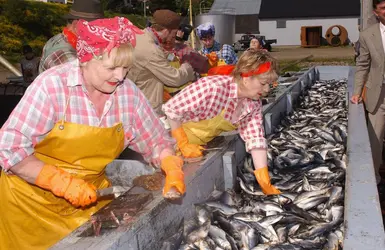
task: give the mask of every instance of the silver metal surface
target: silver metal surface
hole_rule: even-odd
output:
[[[369,139],[365,117],[365,113],[363,105],[349,104],[348,122],[348,160],[345,190],[345,231],[344,250],[351,250],[356,249],[369,250],[385,249],[385,235],[380,204],[379,201]],[[352,95],[354,82],[354,69],[350,67],[348,75],[348,85],[349,99]]]
[[[123,194],[123,193],[127,192],[129,188],[127,188],[120,186],[113,186],[106,188],[102,189],[98,189],[96,192],[98,198],[106,196],[108,196],[112,195],[116,198]]]
[[[215,38],[219,43],[232,45],[234,41],[235,29],[235,16],[233,15],[219,14],[204,14],[196,16],[195,21],[195,25],[196,27],[201,24],[208,22],[210,22],[214,24],[215,28]]]
[[[236,0],[238,1],[230,0],[215,0],[211,8],[209,13],[217,13],[222,10],[227,9],[234,9],[235,14],[238,15],[256,15],[260,13],[261,0]]]
[[[19,77],[23,76],[22,75],[22,73],[18,70],[8,61],[2,56],[0,54],[0,63],[14,74]]]

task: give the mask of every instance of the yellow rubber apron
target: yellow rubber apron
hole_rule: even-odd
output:
[[[238,128],[230,122],[224,119],[224,111],[222,111],[221,114],[214,117],[210,119],[204,120],[197,122],[187,122],[182,125],[190,143],[193,144],[206,145],[210,141],[223,132],[233,131]]]
[[[167,93],[172,94],[176,92],[181,90],[191,84],[193,82],[189,82],[179,87],[169,87],[165,85],[164,88],[164,89]],[[176,57],[176,60],[169,62],[171,66],[177,69],[179,69],[181,65],[180,61]]]
[[[30,184],[26,182],[18,176],[2,174],[0,181],[0,249],[46,249],[51,246],[88,220],[90,216],[110,201],[97,202],[86,209],[77,209],[63,198],[56,197],[51,192]],[[94,185],[98,188],[107,188],[110,184],[104,171],[107,164],[114,160],[122,152],[124,145],[124,131],[121,123],[108,128],[96,127],[65,122],[65,117],[59,121],[44,139],[35,146],[35,156],[45,163],[54,165]]]

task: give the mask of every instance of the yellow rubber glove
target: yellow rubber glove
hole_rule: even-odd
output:
[[[179,127],[178,129],[172,130],[172,137],[176,139],[178,147],[182,154],[185,158],[194,158],[203,156],[202,150],[205,149],[199,145],[195,144],[189,144],[188,139],[183,127]]]
[[[165,184],[163,190],[163,197],[171,199],[178,198],[185,193],[184,173],[182,169],[183,165],[183,161],[180,157],[174,156],[168,156],[163,158],[161,162],[161,169],[165,172],[166,176]]]
[[[257,169],[254,172],[254,173],[257,180],[264,194],[269,195],[280,194],[281,192],[271,184],[269,175],[268,171],[268,167],[263,167],[265,168]]]
[[[54,166],[46,164],[41,171],[38,176],[35,182],[36,185],[42,188],[49,190],[54,194],[59,197],[64,197],[68,201],[74,206],[77,207],[79,206],[84,207],[96,202],[97,198],[96,192],[96,188],[94,185],[90,184],[79,178],[75,178],[67,172],[64,171]]]

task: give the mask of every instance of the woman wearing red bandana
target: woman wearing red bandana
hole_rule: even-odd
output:
[[[252,156],[255,169],[254,174],[263,192],[268,195],[281,193],[271,184],[267,166],[267,147],[264,135],[262,108],[260,97],[267,95],[270,89],[269,84],[278,78],[276,71],[276,61],[268,52],[251,49],[243,53],[231,74],[232,75],[216,75],[203,78],[187,87],[166,103],[163,107],[163,111],[167,115],[172,131],[172,136],[176,139],[178,147],[184,157],[198,157],[202,155],[200,144],[206,143],[224,130],[209,125],[207,127],[214,128],[214,131],[205,131],[209,136],[202,133],[197,135],[200,120],[208,120],[214,124],[222,124],[227,123],[229,128],[233,125],[233,129],[238,129],[241,138],[245,141],[246,149]]]
[[[77,60],[53,67],[44,72],[35,79],[0,131],[0,164],[4,171],[0,178],[0,246],[5,249],[46,249],[88,220],[90,216],[110,201],[97,201],[96,190],[111,186],[105,174],[105,166],[112,161],[127,147],[141,153],[145,159],[159,164],[166,175],[166,181],[162,194],[167,198],[178,198],[185,192],[182,168],[183,160],[175,156],[173,148],[174,143],[142,93],[131,80],[125,79],[128,69],[133,63],[133,50],[136,43],[136,35],[142,32],[127,19],[118,17],[110,19],[101,19],[89,22],[80,19],[77,23]]]

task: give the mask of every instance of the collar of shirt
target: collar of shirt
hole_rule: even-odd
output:
[[[149,28],[146,28],[146,30],[153,39],[156,45],[160,46],[160,39],[157,35],[157,33],[156,35],[151,27],[147,27]]]

